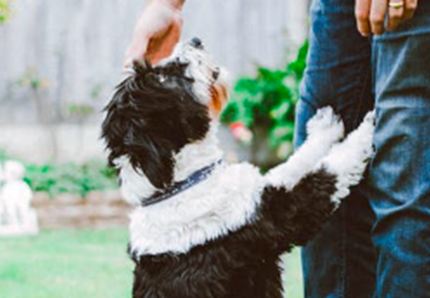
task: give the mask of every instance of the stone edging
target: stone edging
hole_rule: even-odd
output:
[[[87,198],[83,198],[79,195],[63,194],[51,199],[47,193],[36,193],[32,205],[36,211],[38,216],[39,222],[41,228],[95,228],[125,226],[128,224],[128,215],[130,208],[121,198],[119,191],[110,191],[100,192],[96,191],[88,194]]]

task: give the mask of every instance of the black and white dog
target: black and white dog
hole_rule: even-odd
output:
[[[282,298],[280,255],[291,250],[292,246],[303,245],[314,236],[347,195],[351,186],[359,183],[372,152],[373,114],[369,114],[359,128],[343,140],[343,125],[330,108],[321,109],[308,124],[308,140],[290,159],[263,176],[256,167],[246,163],[230,165],[222,161],[223,155],[217,144],[218,115],[228,96],[224,70],[214,64],[198,38],[178,46],[173,55],[156,66],[135,64],[133,72],[119,87],[106,109],[107,113],[103,126],[103,136],[107,145],[110,163],[118,168],[123,197],[135,207],[131,215],[129,252],[135,262],[133,298]]]

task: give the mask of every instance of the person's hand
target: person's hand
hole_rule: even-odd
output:
[[[383,34],[386,30],[391,31],[395,30],[399,25],[413,17],[418,5],[418,0],[356,0],[356,4],[355,13],[357,21],[357,26],[360,33],[364,36],[368,36],[372,34],[379,35]]]
[[[142,61],[145,59],[152,64],[155,64],[164,58],[169,56],[180,39],[182,24],[181,7],[172,4],[176,1],[164,0],[153,0],[148,3],[135,28],[131,44],[127,50],[125,62],[125,68],[130,68],[134,61]]]

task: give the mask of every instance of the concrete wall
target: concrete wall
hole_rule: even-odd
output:
[[[13,0],[13,16],[7,24],[0,26],[0,148],[7,148],[11,154],[24,155],[31,144],[33,159],[48,159],[53,156],[49,143],[50,134],[55,132],[61,159],[83,159],[100,154],[101,145],[96,142],[102,110],[121,74],[124,52],[128,44],[133,27],[145,1],[141,0]],[[283,66],[289,49],[302,42],[306,33],[306,22],[307,0],[188,0],[185,9],[184,40],[197,35],[204,40],[214,57],[229,69],[234,78],[240,75],[253,73],[256,64],[272,67]],[[89,116],[70,115],[69,110],[71,104],[92,106],[94,112]],[[56,128],[49,130],[39,124],[53,122],[59,124]],[[37,91],[31,88],[31,83],[38,84]],[[82,128],[80,123],[90,123]]]

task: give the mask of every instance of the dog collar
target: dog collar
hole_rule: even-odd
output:
[[[141,204],[142,207],[147,207],[167,200],[180,193],[185,191],[203,181],[207,179],[217,166],[222,164],[224,160],[220,160],[216,162],[195,172],[185,180],[174,183],[173,185],[162,192],[154,195],[143,201]]]

